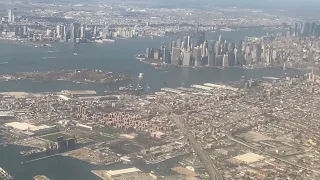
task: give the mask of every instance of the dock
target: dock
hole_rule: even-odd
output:
[[[2,168],[0,166],[0,179],[7,180],[12,180],[15,179]]]
[[[31,160],[23,162],[21,162],[21,165],[26,164],[33,162],[34,162],[47,159],[57,156],[60,156],[60,154],[56,154],[52,155],[44,157]]]

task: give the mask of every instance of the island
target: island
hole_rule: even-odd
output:
[[[118,73],[108,72],[101,70],[94,70],[83,69],[79,70],[70,70],[54,71],[38,72],[40,71],[28,72],[17,72],[5,74],[0,74],[0,80],[4,81],[15,80],[29,80],[37,82],[48,81],[60,80],[61,81],[68,81],[76,83],[107,83],[107,84],[125,81],[129,81],[133,79],[133,77],[123,73]]]

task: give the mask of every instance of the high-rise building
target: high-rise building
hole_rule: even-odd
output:
[[[207,53],[208,59],[208,66],[215,66],[215,61],[214,46],[214,42],[208,42],[208,49]]]
[[[272,51],[269,47],[266,52],[266,63],[268,64],[272,64]]]
[[[216,57],[220,55],[221,51],[221,48],[220,41],[217,41],[215,45],[215,49]]]
[[[183,53],[183,64],[181,65],[186,66],[190,66],[191,62],[191,52],[185,51],[181,52]]]
[[[12,22],[12,16],[13,12],[10,8],[10,10],[8,10],[8,22]]]
[[[23,26],[23,36],[27,36],[28,34],[28,27],[27,26]]]
[[[222,35],[219,35],[219,39],[218,40],[221,45],[222,42]]]
[[[183,42],[182,41],[183,47],[182,48],[186,50],[187,50],[188,44],[188,37],[184,37]]]
[[[196,66],[201,66],[201,58],[202,60],[201,52],[201,48],[199,47],[195,47],[193,50],[193,54],[195,65]]]
[[[71,26],[71,32],[70,39],[71,43],[76,43],[77,31],[76,33],[77,28],[75,24],[73,23]]]
[[[181,43],[182,45],[181,39],[177,39],[176,46],[174,47],[181,48]]]
[[[85,38],[85,29],[86,31],[85,26],[86,25],[82,24],[80,30],[80,38],[83,38],[81,39]]]
[[[56,27],[56,33],[57,37],[61,37],[61,27],[62,26],[58,25]]]
[[[188,38],[187,41],[187,50],[189,46],[190,48],[191,44],[191,37],[190,36],[186,37]]]
[[[16,17],[15,16],[15,12],[13,11],[12,13],[11,22],[15,22]]]
[[[93,38],[96,38],[98,30],[97,26],[93,26]]]
[[[229,52],[227,53],[228,57],[228,66],[235,66],[235,56],[234,52]]]
[[[165,49],[167,48],[165,46],[163,49],[163,62],[169,64],[171,64],[171,60],[169,50]]]
[[[145,56],[146,58],[150,58],[150,48],[146,48],[146,52]]]
[[[201,53],[202,57],[207,56],[206,51],[207,53],[208,46],[208,42],[206,41],[205,40],[202,46],[202,55]]]
[[[223,57],[222,61],[223,67],[228,67],[229,65],[229,59],[227,54],[226,53]]]
[[[231,52],[233,52],[235,48],[235,44],[234,43],[230,43],[228,47],[228,51]]]
[[[215,66],[223,66],[223,55],[219,55],[215,57]]]
[[[180,58],[181,52],[180,48],[175,47],[172,49],[171,60],[171,64],[176,65],[180,65]]]

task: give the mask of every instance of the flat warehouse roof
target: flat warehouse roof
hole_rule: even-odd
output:
[[[114,176],[124,174],[137,172],[141,172],[141,170],[137,168],[133,167],[133,168],[122,169],[118,170],[111,170],[106,172],[110,175],[108,176]]]

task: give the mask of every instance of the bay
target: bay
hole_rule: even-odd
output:
[[[178,37],[155,37],[154,39],[146,38],[140,38],[121,40],[117,40],[113,43],[107,44],[89,43],[91,44],[73,44],[53,43],[53,47],[48,48],[29,46],[12,43],[0,43],[0,73],[35,71],[51,71],[67,69],[100,69],[115,72],[124,72],[137,77],[139,73],[144,73],[144,77],[143,82],[135,82],[140,83],[148,84],[153,91],[157,91],[164,87],[177,87],[184,83],[185,85],[198,84],[202,84],[208,82],[216,82],[237,81],[243,76],[250,78],[260,78],[263,76],[274,76],[278,77],[283,75],[282,69],[278,68],[268,68],[251,70],[238,68],[228,68],[224,69],[212,68],[202,68],[198,69],[188,68],[172,68],[165,70],[155,70],[152,66],[142,63],[134,57],[137,54],[144,54],[146,47],[160,47],[162,43],[168,45],[171,39]],[[0,147],[0,167],[2,167],[18,180],[31,180],[33,176],[41,174],[48,176],[51,180],[92,180],[99,179],[89,171],[93,169],[109,169],[125,167],[127,165],[120,165],[104,167],[93,166],[85,162],[68,157],[57,157],[23,165],[19,164],[27,159],[18,153],[25,147],[10,145],[6,147]],[[95,90],[99,93],[104,91],[107,85],[103,84],[78,84],[60,81],[46,82],[16,81],[9,81],[5,82],[0,82],[0,92],[11,91],[38,92],[55,92],[67,89],[73,90],[80,89],[84,90],[87,89]],[[208,39],[217,39],[220,33],[224,39],[235,42],[247,36],[261,36],[269,32],[277,32],[260,29],[254,29],[252,30],[244,30],[236,32],[219,32],[209,34]],[[156,167],[140,165],[141,167],[150,170]],[[289,73],[303,73],[303,72],[295,70],[288,70]],[[163,165],[169,165],[169,162],[164,162]],[[1,62],[9,62],[6,64],[1,64]]]

